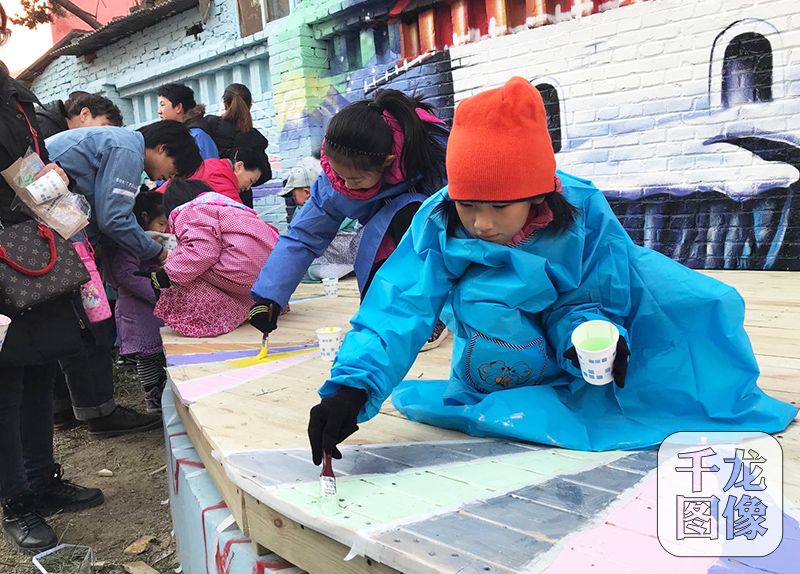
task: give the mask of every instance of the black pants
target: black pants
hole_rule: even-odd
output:
[[[32,484],[45,478],[53,472],[54,466],[53,450],[52,391],[56,369],[55,364],[40,366],[14,367],[0,367],[0,499],[10,498],[26,492]]]
[[[65,410],[71,406],[77,419],[83,421],[108,415],[115,410],[113,378],[113,318],[91,326],[85,334],[83,347],[78,354],[59,361],[63,374],[56,383],[55,395],[57,411]],[[83,321],[88,324],[88,320]]]

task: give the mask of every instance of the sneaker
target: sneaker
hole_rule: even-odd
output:
[[[161,399],[163,391],[163,387],[156,386],[144,393],[145,409],[147,414],[161,415],[162,412]]]
[[[430,337],[422,347],[420,352],[427,351],[436,348],[446,339],[448,332],[446,325],[441,320],[437,320],[433,331]]]
[[[69,409],[64,411],[54,413],[53,420],[54,418],[54,429],[58,431],[65,431],[79,426],[83,422],[77,420],[72,409]]]
[[[56,464],[51,476],[33,485],[32,490],[35,500],[35,510],[46,517],[59,512],[71,512],[98,506],[104,502],[104,497],[101,489],[82,487],[62,478],[63,474],[61,466]]]
[[[117,406],[115,410],[110,414],[104,417],[97,418],[87,421],[88,429],[89,438],[107,438],[152,430],[160,427],[161,423],[161,417],[156,415],[142,414],[122,406]]]
[[[136,365],[136,360],[129,356],[119,356],[116,360],[117,367],[127,369],[131,368],[135,369]]]
[[[20,551],[33,554],[55,547],[58,542],[58,538],[53,530],[41,515],[35,512],[33,505],[34,498],[31,493],[27,493],[2,502],[3,515],[3,531],[5,538]]]

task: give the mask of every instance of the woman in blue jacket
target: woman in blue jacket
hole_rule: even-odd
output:
[[[653,446],[674,432],[684,430],[737,430],[782,431],[796,415],[797,408],[767,396],[757,387],[758,367],[743,326],[744,304],[736,289],[689,269],[656,252],[634,245],[602,195],[589,181],[556,171],[541,95],[524,78],[513,78],[503,87],[466,99],[457,109],[447,151],[448,186],[425,202],[397,250],[377,275],[340,349],[329,380],[320,388],[321,403],[311,410],[309,433],[315,464],[325,451],[339,458],[338,443],[357,430],[357,423],[371,419],[393,391],[394,405],[410,419],[481,436],[498,436],[583,450],[630,449]],[[613,322],[621,333],[614,368],[615,385],[595,386],[583,381],[570,340],[574,328],[594,318]],[[447,304],[455,337],[450,381],[402,381],[438,314]]]
[[[250,311],[249,322],[266,334],[276,329],[278,316],[313,260],[321,255],[332,241],[345,217],[356,220],[365,226],[354,266],[362,297],[366,292],[375,273],[397,246],[421,203],[443,186],[445,181],[445,152],[447,132],[443,122],[434,116],[429,106],[398,91],[389,89],[378,91],[373,99],[353,103],[336,114],[328,126],[321,150],[322,175],[311,187],[311,196],[280,240],[251,290],[256,302]]]

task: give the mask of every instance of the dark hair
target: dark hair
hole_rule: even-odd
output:
[[[192,89],[184,85],[180,84],[171,83],[160,86],[157,90],[157,96],[162,97],[170,101],[173,106],[180,104],[183,106],[183,112],[185,113],[192,109],[197,105],[194,98],[194,93]]]
[[[553,220],[546,229],[556,234],[565,233],[574,223],[579,210],[568,201],[562,193],[552,192],[545,195],[545,202],[553,213]],[[431,215],[439,215],[446,224],[446,232],[448,236],[453,236],[458,228],[463,228],[456,209],[456,201],[446,198],[435,207]],[[477,202],[473,203],[506,203],[504,202]],[[530,201],[526,199],[517,201]]]
[[[180,122],[172,120],[162,120],[142,127],[138,130],[144,137],[146,149],[153,149],[160,145],[164,145],[167,153],[174,161],[178,176],[189,176],[198,170],[202,164],[202,159],[197,145],[188,128]]]
[[[78,90],[70,93],[68,97],[64,102],[65,109],[71,107],[76,99],[84,97],[90,95],[90,93],[85,91]]]
[[[165,215],[163,203],[164,201],[164,195],[156,191],[141,191],[137,196],[136,195],[133,211],[139,225],[144,229],[148,222],[144,222],[143,215],[145,212],[151,220],[160,216]]]
[[[244,84],[234,83],[226,87],[222,97],[225,110],[222,116],[225,120],[229,121],[234,124],[237,130],[242,133],[250,132],[253,128],[253,124],[250,109],[252,105],[252,96],[250,91]]]
[[[4,8],[0,2],[0,45],[4,44],[10,35],[11,31],[7,26],[7,15]]]
[[[199,180],[177,179],[173,179],[168,185],[164,194],[163,202],[164,212],[168,215],[177,207],[195,199],[200,194],[215,191],[207,182]]]
[[[387,156],[391,153],[393,141],[392,131],[382,116],[383,110],[391,113],[399,123],[404,135],[404,145],[400,162],[407,177],[411,178],[421,175],[426,181],[437,182],[445,179],[445,148],[441,140],[447,133],[443,126],[420,120],[415,108],[421,108],[428,112],[434,112],[431,107],[416,97],[410,97],[397,90],[386,89],[377,91],[371,100],[362,100],[349,105],[337,113],[332,119],[326,131],[324,150],[329,157],[349,162],[357,169],[375,173],[381,172]]]
[[[257,186],[261,185],[272,178],[272,171],[267,154],[262,150],[242,147],[233,150],[232,159],[234,163],[240,161],[243,163],[245,169],[249,170],[258,169],[261,173],[261,177],[252,185]]]
[[[118,107],[109,99],[99,94],[87,94],[74,97],[73,93],[65,103],[66,117],[71,118],[79,115],[83,108],[88,108],[93,117],[106,116],[113,126],[121,127],[123,124],[122,114]]]

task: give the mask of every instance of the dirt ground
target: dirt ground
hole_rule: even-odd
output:
[[[125,574],[123,564],[142,560],[161,573],[172,573],[178,567],[168,502],[163,435],[160,429],[135,435],[101,440],[89,440],[85,427],[55,433],[56,461],[62,465],[65,478],[81,485],[102,488],[106,502],[98,507],[79,512],[52,516],[48,520],[63,543],[90,545],[93,549],[96,563],[94,572],[104,574]],[[116,370],[116,400],[121,404],[143,411],[143,396],[131,367],[118,366]],[[31,556],[18,553],[0,535],[0,574],[26,574],[38,571],[31,561]],[[122,553],[126,547],[143,536],[153,536],[155,540],[144,553],[137,556]],[[112,477],[100,477],[95,473],[105,468],[114,472]]]

